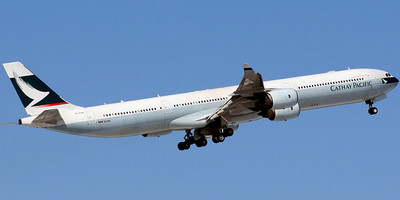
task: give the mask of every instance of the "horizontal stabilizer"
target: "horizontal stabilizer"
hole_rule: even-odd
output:
[[[44,127],[48,127],[61,125],[65,124],[64,120],[62,118],[58,109],[52,109],[50,110],[46,110],[44,111],[32,121],[32,126],[44,128]]]

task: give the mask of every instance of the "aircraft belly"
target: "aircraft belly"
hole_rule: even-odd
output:
[[[139,135],[155,132],[164,131],[169,129],[165,125],[164,113],[160,111],[161,112],[145,113],[134,115],[130,115],[104,119],[97,119],[95,124],[89,124],[85,121],[81,122],[64,125],[61,126],[51,127],[51,130],[77,135],[96,137],[123,137]]]

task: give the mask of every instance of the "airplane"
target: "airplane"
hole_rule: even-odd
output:
[[[378,114],[378,109],[373,104],[386,98],[386,94],[395,88],[398,84],[399,80],[387,72],[375,69],[351,69],[340,71],[331,71],[326,73],[269,81],[263,81],[262,75],[254,71],[248,64],[244,64],[244,75],[239,86],[233,86],[151,98],[89,107],[83,107],[72,104],[62,98],[36,76],[20,62],[3,63],[3,65],[29,117],[19,119],[18,124],[81,136],[100,137],[121,137],[141,135],[145,137],[158,137],[169,134],[173,131],[185,131],[184,141],[178,143],[178,150],[187,150],[194,144],[198,147],[203,147],[207,145],[207,138],[211,138],[214,143],[222,142],[236,131],[240,124],[266,118],[272,121],[285,121],[299,117],[301,111],[361,102],[365,102],[369,107],[368,112],[372,115]]]

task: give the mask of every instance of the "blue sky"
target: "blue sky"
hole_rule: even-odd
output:
[[[366,67],[382,69],[400,77],[400,3],[396,1],[169,1],[107,1],[85,2],[72,0],[68,1],[15,1],[1,2],[0,23],[0,62],[21,61],[65,99],[77,105],[88,106],[150,97],[239,84],[243,74],[242,64],[247,62],[267,80],[352,68]],[[132,137],[113,139],[81,137],[26,127],[14,126],[0,126],[0,199],[184,199],[400,199],[400,180],[399,89],[395,88],[386,99],[376,104],[380,111],[377,116],[368,116],[367,105],[362,103],[302,112],[299,118],[286,122],[272,122],[264,120],[243,124],[233,137],[220,144],[209,143],[208,147],[180,152],[175,145],[183,139],[184,132],[175,132],[165,137],[155,138]],[[27,116],[5,72],[0,74],[1,108],[0,122],[11,122]]]

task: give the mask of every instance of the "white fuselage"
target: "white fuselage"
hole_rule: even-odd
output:
[[[184,130],[204,127],[205,123],[198,119],[206,117],[214,112],[227,101],[230,99],[230,95],[236,90],[237,86],[226,87],[159,97],[104,105],[77,109],[73,110],[60,110],[60,113],[66,124],[64,125],[47,128],[56,131],[85,136],[102,137],[117,137],[132,136],[146,134],[157,136],[169,133],[174,130]],[[306,110],[353,103],[362,102],[383,96],[388,92],[394,88],[397,84],[384,84],[382,78],[387,77],[386,72],[380,70],[368,69],[356,69],[312,75],[264,82],[265,89],[292,88],[298,92],[298,101],[301,111]],[[263,118],[256,112],[239,117],[233,118],[229,124],[234,126],[243,123]]]

